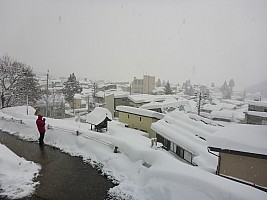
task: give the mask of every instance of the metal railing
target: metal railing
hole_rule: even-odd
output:
[[[65,132],[72,133],[78,136],[83,136],[83,137],[99,143],[103,144],[107,146],[113,147],[114,149],[115,145],[113,145],[113,144],[99,139],[88,135],[85,133],[81,131],[78,131],[77,129],[77,131],[64,128],[48,125],[48,129],[55,130],[57,130]]]
[[[117,153],[118,151],[118,147],[113,144],[99,139],[88,135],[85,132],[72,130],[60,127],[52,126],[48,124],[47,129],[54,130],[56,130],[70,133],[74,134],[78,136],[81,136],[87,139],[89,139],[93,141],[97,142],[110,147],[114,148],[114,153]],[[0,119],[2,120],[9,121],[17,123],[24,125],[27,125],[21,120],[12,118],[7,118],[2,116]]]

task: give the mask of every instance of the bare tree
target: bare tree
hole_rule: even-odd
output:
[[[39,84],[31,68],[25,64],[17,61],[11,58],[10,56],[5,55],[0,58],[0,78],[1,104],[2,108],[21,105],[25,105],[28,101],[30,105],[34,105],[37,100],[41,97],[41,91],[39,87]]]

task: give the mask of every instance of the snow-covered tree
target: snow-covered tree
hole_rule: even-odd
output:
[[[156,83],[156,87],[161,87],[161,80],[159,78]]]
[[[37,100],[41,98],[41,91],[37,80],[31,68],[25,64],[17,61],[11,58],[10,56],[5,55],[0,58],[0,78],[1,104],[2,108],[21,105],[25,105],[28,101],[29,105],[34,105]]]
[[[229,85],[229,87],[232,94],[233,91],[233,87],[235,87],[235,83],[233,77],[231,80],[230,78]]]
[[[223,95],[223,99],[224,98],[230,99],[231,97],[231,92],[229,87],[226,82],[226,80],[223,85],[222,85],[220,89]]]
[[[63,83],[64,87],[63,89],[63,93],[65,96],[65,100],[69,102],[69,103],[73,102],[74,96],[77,93],[81,93],[82,89],[83,88],[79,85],[79,81],[76,80],[76,77],[73,72],[72,74],[69,75],[71,76],[69,76],[67,81]]]
[[[211,87],[215,88],[213,87],[215,87],[215,83],[213,81],[211,84]]]
[[[185,80],[187,81],[183,83],[182,88],[185,89],[189,89],[191,86],[191,82],[189,78],[188,80]]]
[[[167,94],[168,96],[168,94],[172,94],[172,89],[171,89],[169,81],[167,81],[167,82],[164,89],[166,95]]]
[[[166,83],[165,79],[164,81],[163,79],[161,86],[164,86],[165,88]]]

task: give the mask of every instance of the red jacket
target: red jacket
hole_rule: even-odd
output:
[[[45,131],[45,120],[41,118],[43,117],[40,115],[38,115],[38,119],[36,120],[36,124],[38,129],[40,133],[44,133]]]

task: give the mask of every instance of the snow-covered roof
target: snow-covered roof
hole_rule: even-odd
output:
[[[223,106],[219,105],[205,104],[205,106],[204,104],[202,108],[206,110],[214,111],[218,111],[222,109],[222,107]]]
[[[178,101],[173,97],[171,98],[169,98],[162,102],[155,102],[153,101],[149,103],[143,105],[139,108],[148,109],[157,109],[161,108],[164,113],[164,108],[172,107],[174,108],[178,108],[180,106],[185,106],[185,110],[190,111],[191,111],[191,106],[188,100],[178,100]]]
[[[267,112],[263,112],[253,111],[246,111],[245,113],[249,115],[256,116],[260,117],[267,118]]]
[[[110,90],[108,91],[104,91],[106,92],[101,91],[97,92],[96,95],[97,97],[104,98],[105,96],[114,95],[114,98],[124,98],[128,96],[129,94],[129,92],[125,92],[117,90]]]
[[[108,109],[100,107],[96,107],[92,112],[86,115],[86,122],[92,124],[97,125],[104,121],[106,117],[110,119],[111,121],[112,119],[112,115],[110,111]]]
[[[162,102],[158,102],[152,101],[149,103],[143,105],[139,108],[149,109],[151,109],[162,108],[164,106],[177,105],[178,101],[173,97],[166,99]]]
[[[231,111],[226,110],[222,110],[220,111],[212,111],[211,114],[210,113],[212,119],[215,118],[219,118],[224,119],[233,120],[234,116],[234,113]]]
[[[162,119],[156,122],[151,125],[151,129],[166,138],[187,150],[192,153],[196,156],[193,160],[195,163],[202,167],[213,168],[217,164],[217,160],[210,154],[208,153],[207,148],[206,141],[200,138],[206,138],[214,132],[218,130],[221,127],[217,127],[210,125],[208,125],[202,122],[190,119],[188,115],[182,112],[176,110],[170,113],[169,113]]]
[[[163,114],[153,111],[145,109],[132,107],[128,106],[117,106],[116,109],[118,111],[134,114],[148,117],[157,119],[161,119],[165,116]]]
[[[208,137],[207,139],[207,143],[209,147],[213,147],[223,149],[233,150],[243,152],[259,154],[267,155],[267,147],[266,143],[267,139],[267,126],[261,125],[238,124],[234,124],[223,128],[219,130],[213,135]]]
[[[75,94],[74,97],[74,99],[78,99],[76,100],[81,99],[82,99],[82,98],[81,94]]]
[[[128,97],[132,102],[137,103],[147,103],[153,101],[163,101],[168,98],[173,97],[175,96],[173,95],[158,95],[142,94],[137,94],[133,95],[129,95]]]
[[[248,104],[251,105],[258,106],[267,107],[267,101],[248,101]]]
[[[223,99],[220,101],[231,104],[238,106],[240,106],[246,104],[242,101],[231,99]]]

